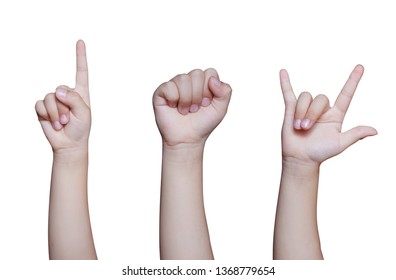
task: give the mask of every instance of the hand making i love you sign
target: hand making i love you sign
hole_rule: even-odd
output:
[[[330,107],[328,98],[324,95],[319,95],[314,98],[307,92],[303,92],[297,99],[293,91],[287,70],[280,70],[280,80],[285,106],[285,114],[282,132],[282,154],[284,160],[298,160],[303,162],[320,164],[327,159],[337,155],[356,142],[368,136],[376,135],[377,131],[373,128],[368,126],[358,126],[345,132],[341,132],[344,119],[359,82],[363,74],[364,70],[363,66],[357,65],[352,72],[337,98],[333,107]]]

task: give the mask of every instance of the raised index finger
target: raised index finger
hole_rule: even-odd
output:
[[[283,97],[285,105],[285,113],[289,115],[294,115],[295,108],[297,100],[291,85],[290,80],[288,73],[285,69],[281,69],[279,74],[280,78],[280,83],[283,95]]]
[[[335,102],[334,107],[335,107],[340,110],[343,114],[345,116],[355,92],[364,71],[364,69],[362,65],[357,65],[351,73],[347,81],[341,91]]]
[[[89,85],[88,80],[88,67],[86,53],[86,49],[84,41],[80,40],[79,40],[76,45],[76,88],[82,88],[87,89]]]

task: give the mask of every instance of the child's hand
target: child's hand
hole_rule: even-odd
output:
[[[153,95],[153,103],[157,124],[163,139],[164,145],[173,146],[180,144],[203,144],[210,134],[221,121],[226,114],[231,95],[231,87],[227,84],[220,82],[216,70],[212,69],[203,70],[194,70],[187,74],[182,74],[175,77],[171,80],[160,85]]]
[[[45,135],[50,143],[54,152],[73,150],[87,147],[91,123],[90,103],[89,98],[88,71],[85,46],[84,42],[80,40],[76,46],[76,85],[74,89],[63,86],[58,87],[55,93],[48,93],[44,99],[37,102],[35,108],[41,125]]]
[[[358,84],[363,74],[364,69],[361,65],[357,65],[351,74],[338,97],[333,107],[329,107],[329,101],[327,97],[323,95],[319,95],[312,100],[311,94],[305,92],[301,94],[297,100],[291,86],[288,74],[286,70],[281,70],[280,75],[280,79],[285,105],[285,114],[282,132],[282,154],[284,160],[297,160],[302,162],[319,164],[327,159],[340,153],[359,140],[369,136],[377,135],[377,131],[374,128],[366,126],[359,126],[342,133],[341,131],[344,118]]]

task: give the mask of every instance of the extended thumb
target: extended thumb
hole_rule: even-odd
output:
[[[357,126],[343,133],[342,132],[341,142],[341,146],[342,150],[344,150],[350,146],[358,141],[363,139],[369,136],[373,136],[377,134],[377,130],[375,128],[367,126]]]

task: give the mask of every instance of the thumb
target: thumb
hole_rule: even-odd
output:
[[[231,86],[229,84],[221,82],[220,80],[215,77],[211,76],[213,77],[210,77],[208,85],[209,85],[209,88],[213,95],[213,97],[212,104],[213,102],[215,106],[218,106],[226,110],[230,101],[232,90]]]
[[[82,98],[79,93],[75,92],[69,88],[68,87],[64,87],[63,86],[57,88],[55,94],[57,99],[69,107],[71,111],[76,117],[80,119],[86,117],[89,112],[89,108]]]
[[[341,147],[342,151],[358,141],[363,139],[369,136],[373,136],[377,134],[377,130],[375,128],[367,126],[357,126],[341,134]]]

